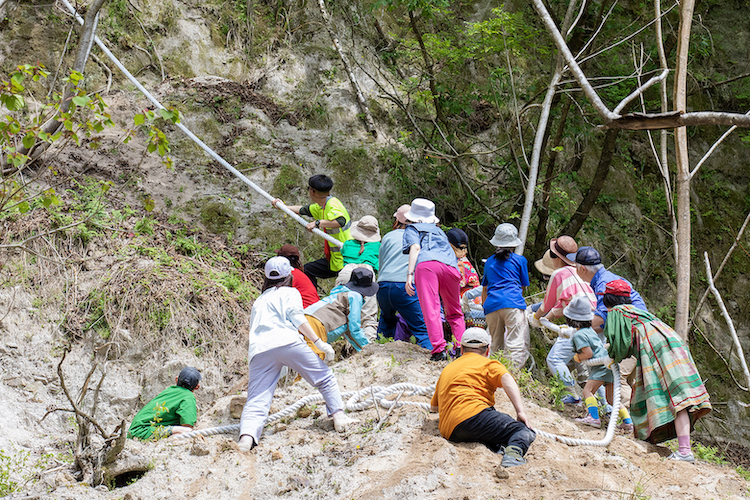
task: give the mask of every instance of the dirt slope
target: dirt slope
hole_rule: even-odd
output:
[[[528,465],[510,469],[507,480],[496,477],[500,457],[479,444],[451,444],[438,435],[437,416],[409,406],[392,411],[369,409],[354,414],[361,422],[344,435],[335,433],[322,405],[307,407],[303,417],[288,419],[267,427],[259,447],[245,455],[236,449],[235,436],[223,435],[196,440],[165,440],[154,443],[129,442],[122,456],[142,455],[152,468],[139,479],[110,491],[104,486],[93,488],[74,481],[63,451],[75,436],[66,414],[58,413],[39,422],[49,405],[64,406],[54,371],[56,364],[51,346],[54,329],[29,319],[30,304],[17,298],[16,303],[22,307],[4,321],[35,332],[14,343],[5,332],[0,345],[1,384],[0,445],[7,455],[27,449],[30,454],[23,467],[27,473],[38,473],[18,495],[22,497],[68,499],[165,499],[169,498],[224,499],[306,498],[357,499],[405,498],[438,499],[513,498],[609,499],[740,498],[747,495],[749,485],[731,468],[704,463],[684,464],[664,460],[668,450],[618,435],[608,448],[571,447],[539,437],[531,447]],[[442,366],[427,361],[426,350],[403,342],[367,346],[362,352],[333,366],[343,392],[403,382],[432,387]],[[179,362],[151,374],[140,373],[124,363],[113,362],[108,380],[102,389],[103,398],[109,405],[101,420],[112,426],[120,415],[138,399],[140,375],[148,375],[153,386],[166,381],[180,366]],[[230,405],[243,381],[226,384],[219,373],[206,369],[205,391],[199,395],[199,428],[237,423],[230,415]],[[560,414],[530,402],[526,406],[534,427],[575,437],[598,438],[604,433],[582,428]],[[315,391],[304,380],[276,390],[272,413]],[[498,410],[513,411],[502,390],[498,394]],[[54,455],[42,466],[36,466],[45,452]],[[414,396],[407,399],[428,402],[426,397]],[[383,426],[375,433],[372,428],[383,419]],[[184,352],[176,356],[189,359]],[[11,472],[17,478],[21,470]]]

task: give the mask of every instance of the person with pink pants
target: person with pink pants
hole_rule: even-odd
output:
[[[456,340],[460,343],[465,327],[464,317],[460,304],[460,282],[461,278],[455,254],[445,233],[436,224],[440,221],[435,215],[435,204],[430,200],[418,198],[411,203],[410,211],[404,215],[409,222],[403,236],[403,253],[409,255],[406,288],[407,295],[417,294],[432,347],[431,361],[444,361],[448,359],[440,312],[440,303],[442,298],[446,319]]]

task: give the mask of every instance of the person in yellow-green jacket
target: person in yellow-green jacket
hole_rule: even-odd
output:
[[[343,243],[352,238],[349,230],[351,219],[347,210],[339,199],[329,195],[334,183],[331,178],[322,174],[317,174],[310,177],[308,183],[308,193],[312,204],[304,206],[288,206],[288,208],[297,214],[315,218],[305,226],[310,231],[317,227]],[[317,279],[335,278],[344,266],[343,258],[340,251],[340,247],[325,241],[324,248],[325,258],[309,262],[304,267],[304,271],[314,284],[317,288]],[[274,207],[281,200],[277,199],[272,202]]]

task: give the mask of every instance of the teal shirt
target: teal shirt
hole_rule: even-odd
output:
[[[597,333],[591,328],[582,328],[575,332],[572,338],[573,346],[576,352],[580,353],[584,347],[590,347],[593,353],[593,358],[607,357],[608,353],[603,342]],[[589,379],[602,381],[606,383],[613,383],[613,372],[603,365],[589,366]]]
[[[197,406],[196,399],[192,391],[180,386],[171,386],[163,391],[148,403],[135,415],[128,432],[128,438],[137,438],[143,440],[149,439],[157,427],[165,427],[165,432],[171,427],[177,425],[194,426],[197,420]],[[171,431],[166,434],[171,435]]]
[[[344,265],[351,264],[368,264],[372,266],[377,275],[379,266],[379,258],[380,242],[368,242],[364,243],[364,251],[360,254],[361,245],[359,241],[351,239],[344,243],[341,252],[343,257]]]

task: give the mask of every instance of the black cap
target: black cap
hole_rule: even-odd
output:
[[[466,233],[462,230],[458,228],[454,228],[449,230],[446,234],[449,241],[454,247],[459,248],[464,247],[468,247],[468,237]]]
[[[377,292],[379,287],[378,283],[374,281],[374,277],[373,272],[368,269],[363,267],[359,267],[352,270],[350,281],[344,284],[344,286],[361,294],[366,297],[375,295]]]
[[[201,379],[201,374],[196,368],[192,367],[184,367],[181,371],[178,377],[177,385],[183,387],[192,391],[197,387]]]

